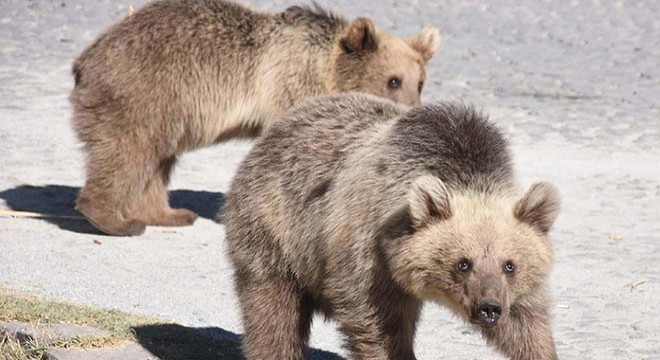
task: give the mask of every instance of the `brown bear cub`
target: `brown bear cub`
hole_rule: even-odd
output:
[[[179,226],[192,224],[197,216],[192,211],[170,208],[167,195],[169,177],[179,154],[231,138],[256,136],[286,110],[308,98],[324,94],[351,91],[368,92],[410,105],[418,105],[425,78],[424,64],[435,54],[439,39],[437,28],[426,28],[416,37],[406,40],[375,29],[370,19],[362,18],[349,22],[318,7],[292,7],[282,13],[270,14],[256,12],[235,3],[218,0],[161,0],[150,4],[116,24],[104,33],[75,60],[73,67],[75,86],[70,97],[74,112],[73,125],[87,152],[87,180],[77,199],[77,209],[102,232],[114,235],[137,235],[143,233],[146,225]]]
[[[507,144],[499,131],[485,117],[468,106],[444,103],[410,109],[381,98],[356,93],[321,97],[291,111],[260,138],[240,167],[230,189],[224,215],[229,252],[235,268],[235,281],[242,309],[244,325],[244,349],[247,359],[304,359],[312,315],[316,310],[337,321],[353,359],[414,359],[413,340],[422,302],[427,300],[442,304],[482,331],[487,341],[515,360],[542,360],[557,359],[549,321],[549,301],[546,286],[553,256],[548,234],[558,213],[559,199],[552,185],[536,182],[522,195],[516,183]]]

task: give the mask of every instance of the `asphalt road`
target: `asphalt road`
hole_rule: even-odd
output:
[[[443,40],[439,53],[430,63],[424,101],[457,99],[481,106],[504,129],[513,146],[518,174],[524,186],[539,178],[554,182],[561,191],[564,207],[552,236],[557,259],[550,283],[555,298],[554,329],[560,359],[660,359],[660,87],[660,3],[655,1],[461,1],[339,1],[328,6],[350,17],[367,14],[377,25],[400,35],[413,36],[424,23],[441,27]],[[0,217],[0,283],[8,287],[80,303],[160,316],[234,342],[241,330],[239,313],[231,282],[231,268],[224,251],[224,227],[210,220],[218,209],[235,168],[251,145],[247,142],[233,142],[184,155],[173,181],[172,202],[199,212],[202,217],[192,228],[151,228],[140,238],[114,238],[98,235],[85,221]],[[69,63],[105,27],[128,13],[129,1],[0,0],[0,209],[72,215],[75,195],[84,180],[82,152],[69,124],[70,112],[67,97],[72,86]],[[496,359],[494,352],[480,337],[444,310],[432,305],[426,306],[415,345],[419,359]],[[335,326],[318,318],[313,329],[312,346],[330,353],[315,352],[315,360],[344,354]],[[254,1],[254,8],[280,10],[291,3]]]

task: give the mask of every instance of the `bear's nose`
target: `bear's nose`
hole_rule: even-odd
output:
[[[498,301],[492,300],[486,300],[479,303],[479,305],[477,309],[479,320],[482,326],[489,328],[494,327],[497,323],[502,311],[501,309],[501,305]]]

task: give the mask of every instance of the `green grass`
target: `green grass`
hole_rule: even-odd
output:
[[[57,301],[46,300],[38,297],[9,290],[0,287],[0,322],[23,322],[33,324],[56,324],[61,323],[90,326],[110,331],[112,335],[100,338],[76,338],[64,341],[45,343],[32,341],[27,343],[19,344],[16,340],[0,335],[0,360],[26,360],[43,359],[44,350],[48,347],[92,347],[111,346],[122,342],[137,341],[134,328],[149,325],[164,324],[159,319],[132,315],[114,310],[104,310]]]

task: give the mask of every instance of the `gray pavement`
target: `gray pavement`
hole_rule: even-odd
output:
[[[65,341],[77,338],[89,338],[108,337],[113,334],[108,331],[88,326],[84,326],[67,324],[34,324],[18,322],[8,323],[1,322],[0,325],[0,335],[7,335],[22,343],[33,341],[40,343],[51,343],[59,341]]]
[[[660,359],[660,126],[660,1],[458,1],[351,1],[319,2],[349,16],[368,15],[380,26],[401,35],[414,35],[423,24],[434,24],[442,29],[443,41],[438,55],[430,62],[424,101],[451,99],[475,103],[484,108],[505,131],[513,145],[519,178],[525,186],[538,178],[555,182],[563,196],[563,209],[552,236],[557,259],[550,283],[556,302],[554,328],[560,359]],[[184,155],[173,180],[173,203],[191,208],[203,216],[192,228],[151,228],[140,238],[113,238],[99,235],[83,221],[55,219],[0,218],[0,282],[8,287],[75,302],[160,316],[235,344],[241,331],[240,316],[231,283],[231,269],[225,254],[223,226],[210,221],[221,202],[235,168],[251,145],[247,142],[232,142]],[[0,0],[0,209],[75,215],[72,207],[77,190],[83,182],[83,157],[69,124],[70,111],[66,98],[72,86],[69,63],[105,27],[128,12],[129,0],[59,1]],[[498,359],[481,338],[443,309],[430,305],[425,308],[415,347],[420,359]],[[313,347],[345,356],[335,325],[318,318],[313,329]],[[255,8],[280,10],[291,2],[252,1]],[[314,359],[333,358],[329,353],[315,352]]]
[[[127,344],[108,348],[83,349],[85,350],[66,348],[54,348],[48,349],[45,353],[46,360],[160,360],[156,356],[138,345],[134,344]]]

